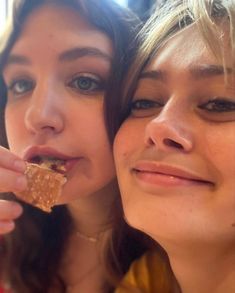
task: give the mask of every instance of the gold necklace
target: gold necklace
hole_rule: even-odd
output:
[[[93,243],[97,243],[100,239],[101,237],[106,231],[111,230],[111,227],[107,227],[107,228],[101,231],[96,235],[98,236],[89,236],[80,232],[81,231],[77,231],[76,230],[75,235],[80,238],[88,241]]]
[[[88,241],[93,243],[97,243],[98,242],[100,238],[100,234],[96,237],[89,236],[82,233],[78,231],[76,231],[76,236],[80,238]]]

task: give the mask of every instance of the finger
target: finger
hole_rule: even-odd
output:
[[[0,166],[11,170],[23,173],[25,171],[26,167],[26,163],[19,157],[11,152],[7,149],[0,146]]]
[[[0,220],[1,224],[2,222],[15,220],[17,218],[22,214],[23,210],[22,206],[18,203],[11,201],[4,200],[0,200]]]
[[[13,231],[15,227],[15,223],[12,221],[0,221],[0,235],[3,235],[9,233]]]
[[[22,191],[26,189],[27,187],[27,180],[25,175],[9,170],[1,168],[0,169],[0,192],[7,192]]]

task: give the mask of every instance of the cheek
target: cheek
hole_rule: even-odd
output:
[[[127,148],[126,141],[126,135],[124,127],[121,127],[116,135],[114,140],[113,149],[114,157],[117,169],[119,169],[120,165],[119,167],[120,162],[123,160],[123,156],[125,159],[126,149]]]
[[[84,107],[80,112],[80,115],[76,115],[74,118],[75,123],[75,127],[74,131],[83,143],[84,150],[89,154],[90,159],[92,160],[98,174],[102,177],[115,177],[115,171],[112,151],[108,137],[107,132],[105,125],[103,113],[103,104],[99,102],[90,104],[88,109]]]
[[[136,158],[143,148],[143,140],[144,134],[142,125],[137,126],[138,121],[134,121],[127,121],[122,125],[117,134],[114,141],[114,156],[119,186],[122,199],[123,206],[125,218],[129,225],[135,227],[140,228],[139,219],[143,218],[141,214],[143,212],[139,204],[138,195],[136,192],[136,187],[132,175],[130,171]],[[134,193],[137,198],[133,196]]]
[[[12,149],[14,152],[17,148],[17,141],[18,143],[20,137],[22,137],[23,128],[24,126],[24,122],[21,116],[20,115],[20,110],[19,108],[8,106],[10,107],[6,107],[5,114],[5,125],[7,138],[10,149]]]
[[[80,138],[83,142],[87,144],[86,147],[91,149],[92,148],[99,150],[103,146],[107,147],[108,141],[107,133],[104,120],[103,109],[103,103],[100,99],[88,100],[84,99],[82,102],[80,98],[74,99],[71,103],[67,104],[67,111],[64,115],[65,123],[67,123],[67,128],[70,133],[76,133],[76,136]]]
[[[206,155],[209,159],[216,169],[222,183],[232,177],[234,182],[235,180],[235,134],[234,130],[235,126],[234,123],[227,125],[224,124],[224,126],[216,129],[209,129],[206,134],[207,134],[203,141],[207,143],[204,144],[204,153],[206,150]],[[205,151],[205,146],[207,146]]]
[[[114,142],[114,154],[115,160],[118,166],[121,163],[125,165],[129,164],[131,158],[135,156],[141,149],[143,149],[144,136],[144,132],[145,126],[138,122],[140,122],[141,121],[133,120],[126,120],[122,125],[116,135]]]

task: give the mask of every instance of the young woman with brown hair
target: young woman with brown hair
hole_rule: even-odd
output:
[[[108,275],[117,281],[128,268],[131,261],[143,252],[143,247],[134,230],[130,229],[123,221],[111,150],[106,128],[103,110],[105,102],[119,93],[121,82],[129,63],[128,49],[139,28],[140,22],[133,14],[108,0],[16,0],[12,21],[4,38],[1,42],[0,64],[1,78],[1,116],[2,120],[0,158],[0,189],[2,193],[22,191],[26,188],[25,161],[33,161],[37,158],[50,157],[64,160],[67,180],[63,188],[60,201],[51,214],[47,214],[26,204],[9,201],[10,195],[5,195],[5,199],[0,201],[0,233],[3,237],[0,254],[1,277],[5,290],[19,293],[72,292],[108,292],[112,290],[113,285]]]

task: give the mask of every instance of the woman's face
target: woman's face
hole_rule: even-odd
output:
[[[140,77],[136,91],[133,97],[131,112],[121,127],[116,137],[114,147],[117,170],[125,213],[128,222],[135,227],[146,232],[163,245],[168,241],[188,243],[202,241],[210,243],[216,239],[217,243],[229,238],[235,243],[235,91],[232,68],[228,68],[228,83],[225,82],[222,65],[210,53],[193,27],[173,37],[160,51],[152,62],[145,68]],[[228,67],[232,65],[232,60],[227,53]]]
[[[32,13],[26,21],[21,34],[12,49],[3,72],[5,82],[8,88],[8,95],[5,118],[6,124],[6,130],[10,148],[14,152],[26,160],[34,160],[36,156],[47,156],[66,160],[66,173],[68,181],[64,187],[61,201],[65,202],[103,190],[111,182],[115,175],[112,156],[103,117],[103,103],[104,93],[110,70],[111,60],[113,55],[112,44],[107,36],[92,26],[76,12],[68,8],[47,5],[40,8]]]

